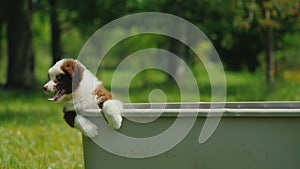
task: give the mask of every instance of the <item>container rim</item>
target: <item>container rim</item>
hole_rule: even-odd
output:
[[[124,103],[123,108],[121,112],[124,117],[185,117],[246,117],[300,117],[300,102],[296,101],[271,101],[266,102],[189,102],[175,103],[177,102],[169,103]],[[86,109],[77,113],[84,116],[93,117],[98,117],[102,116],[101,109]],[[220,108],[220,105],[224,105],[224,108]]]

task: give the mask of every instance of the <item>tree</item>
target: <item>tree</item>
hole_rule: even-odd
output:
[[[15,9],[13,10],[8,10],[7,20],[7,29],[8,51],[9,58],[8,69],[7,82],[6,87],[11,88],[31,88],[35,82],[34,73],[34,54],[33,52],[32,17],[33,8],[31,0],[17,0],[15,1],[8,1],[7,8],[10,9]]]
[[[64,51],[62,47],[62,45],[61,38],[64,32],[62,28],[62,23],[63,21],[61,16],[67,16],[68,11],[62,9],[62,2],[57,0],[37,0],[34,4],[35,9],[35,13],[39,13],[38,14],[43,20],[47,20],[48,21],[50,17],[50,21],[49,23],[51,32],[50,36],[51,36],[50,42],[51,47],[52,63],[53,65],[63,57]]]
[[[53,64],[60,60],[62,57],[63,52],[61,44],[61,25],[58,16],[58,4],[57,0],[49,0],[50,10],[51,29],[51,37],[52,57]]]
[[[5,0],[0,0],[0,62],[3,61],[3,54],[4,46],[2,42],[2,41],[5,37],[5,33],[3,31],[5,27],[6,13],[6,8],[5,8],[7,4],[6,5],[7,1]],[[0,84],[1,87],[4,84]]]
[[[296,24],[300,22],[300,14],[299,12],[300,4],[299,0],[258,0],[260,1],[253,0],[246,2],[241,0],[237,0],[237,4],[240,9],[236,11],[236,20],[239,27],[245,30],[252,31],[260,31],[260,34],[264,43],[263,49],[265,53],[266,67],[267,67],[266,74],[266,78],[269,84],[275,83],[275,74],[276,62],[274,54],[274,49],[276,49],[276,42],[280,41],[284,34],[288,31],[292,31],[298,26],[295,30],[299,29],[299,25]]]

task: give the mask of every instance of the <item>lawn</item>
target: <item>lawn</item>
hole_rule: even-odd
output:
[[[65,124],[62,115],[61,106],[54,103],[47,102],[47,96],[41,91],[27,91],[25,95],[25,91],[0,91],[1,98],[0,113],[0,169],[25,168],[43,168],[47,169],[64,168],[83,168],[84,165],[81,144],[81,134],[76,130],[72,129]]]
[[[75,168],[83,168],[84,164],[82,150],[81,136],[80,132],[69,127],[64,121],[62,117],[63,116],[62,109],[60,104],[47,101],[47,95],[41,90],[23,91],[25,90],[12,91],[0,90],[1,99],[0,108],[0,169],[25,168],[43,168],[47,169],[66,168],[70,169]],[[278,80],[276,85],[269,86],[265,84],[263,76],[259,73],[252,74],[247,72],[238,73],[234,72],[226,72],[227,84],[227,101],[290,100],[300,100],[300,92],[299,81],[292,79],[298,79],[300,78],[286,78],[282,77]],[[148,72],[150,85],[141,83],[140,79],[146,77],[143,75],[139,75],[132,80],[130,92],[131,101],[136,102],[147,102],[149,93],[156,88],[161,88],[167,96],[168,101],[180,101],[180,94],[177,87],[169,84],[161,84],[160,82],[166,76],[157,72]],[[209,83],[204,76],[197,76],[201,97],[200,101],[209,101],[210,95],[210,87]],[[104,72],[105,76],[101,77],[108,83],[112,72]],[[152,73],[156,73],[158,81],[152,78]],[[294,74],[295,77],[300,75]]]

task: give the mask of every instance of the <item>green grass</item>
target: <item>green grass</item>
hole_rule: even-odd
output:
[[[229,71],[225,72],[227,93],[226,98],[227,101],[295,101],[300,100],[300,75],[298,71],[289,71],[278,76],[275,84],[271,85],[267,83],[263,73],[259,71],[255,73],[250,73],[246,71],[242,72],[232,72]],[[149,102],[149,96],[152,90],[159,89],[163,91],[168,102],[193,101],[211,101],[211,86],[209,78],[205,70],[195,69],[194,74],[199,88],[200,98],[196,98],[197,94],[190,92],[185,100],[181,100],[180,89],[175,80],[166,83],[167,76],[165,73],[155,70],[150,70],[139,73],[132,79],[130,79],[127,71],[119,72],[121,79],[117,80],[113,87],[118,95],[118,97],[124,100],[128,100],[127,98],[123,98],[122,91],[127,90],[123,84],[130,80],[129,96],[131,102]],[[101,71],[102,75],[101,77],[104,81],[106,86],[110,89],[109,85],[113,76],[113,71]],[[190,84],[188,80],[185,84],[187,91]],[[156,101],[164,100],[160,96]]]
[[[299,77],[299,74],[294,74],[294,79],[288,79],[281,76],[277,77],[276,83],[272,85],[268,85],[265,79],[263,73],[259,72],[252,74],[248,72],[236,73],[238,72],[226,72],[227,84],[227,101],[295,101],[300,100],[300,84],[298,80],[297,82],[297,77]]]
[[[47,96],[44,95],[42,91],[0,91],[1,98],[0,111],[0,168],[5,169],[20,168],[24,169],[29,168],[50,168],[83,168],[84,164],[83,160],[81,140],[81,135],[78,131],[67,126],[62,117],[62,107],[58,104],[47,102]]]

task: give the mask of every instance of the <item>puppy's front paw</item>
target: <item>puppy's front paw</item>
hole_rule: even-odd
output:
[[[83,131],[82,129],[83,134],[91,138],[96,137],[98,134],[98,129],[96,125],[92,123],[89,124],[84,126],[83,127]]]
[[[98,135],[98,129],[96,125],[86,118],[80,115],[77,115],[75,118],[75,127],[79,129],[84,135],[89,137],[92,138]]]
[[[123,107],[122,102],[121,102],[117,100],[107,100],[109,101],[105,101],[103,105],[103,113],[105,117],[108,122],[109,125],[114,129],[120,129],[122,122],[122,120],[121,111]]]

